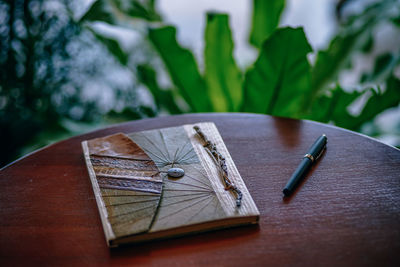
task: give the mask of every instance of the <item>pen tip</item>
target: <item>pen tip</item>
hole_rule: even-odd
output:
[[[290,194],[291,193],[289,189],[285,188],[284,188],[282,192],[284,196],[284,197],[288,197]]]

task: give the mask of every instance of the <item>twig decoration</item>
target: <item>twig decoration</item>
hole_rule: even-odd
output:
[[[214,161],[217,165],[219,171],[221,175],[225,185],[225,190],[229,190],[233,192],[236,196],[236,206],[240,208],[243,195],[241,191],[235,186],[229,178],[228,176],[228,172],[225,158],[218,151],[216,145],[211,142],[207,138],[197,125],[193,127],[196,132],[203,141],[205,145],[203,145],[206,150],[211,156]]]

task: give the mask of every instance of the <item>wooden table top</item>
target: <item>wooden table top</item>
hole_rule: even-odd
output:
[[[400,150],[353,132],[318,123],[250,114],[189,114],[128,122],[56,143],[19,160],[0,171],[0,265],[87,265],[131,264],[142,265],[218,265],[238,266],[261,265],[370,265],[375,266],[400,265]],[[81,149],[81,141],[118,132],[131,132],[197,122],[210,121],[215,122],[261,214],[259,226],[246,226],[184,237],[133,245],[109,250],[106,244],[99,215]],[[328,136],[327,150],[292,197],[286,200],[282,199],[282,189],[309,147],[322,132]]]

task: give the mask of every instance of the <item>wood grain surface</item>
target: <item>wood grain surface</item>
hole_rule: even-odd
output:
[[[299,265],[306,266],[400,266],[400,151],[364,136],[338,128],[318,123],[248,114],[196,114],[149,119],[125,123],[59,142],[29,155],[0,170],[0,266],[30,265],[64,266],[79,265],[125,265],[187,266],[192,265],[227,266]],[[259,226],[248,226],[112,249],[106,246],[100,219],[80,145],[81,141],[120,132],[125,133],[198,122],[211,121],[215,122],[228,149],[261,214]],[[327,150],[292,197],[288,199],[282,199],[282,189],[310,145],[322,132],[328,136]]]

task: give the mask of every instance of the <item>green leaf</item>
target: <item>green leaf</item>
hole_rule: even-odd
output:
[[[315,93],[326,90],[332,82],[336,81],[338,76],[339,72],[346,67],[349,63],[351,59],[350,55],[353,51],[358,49],[356,43],[360,42],[360,35],[362,34],[362,30],[343,36],[338,36],[334,38],[330,44],[329,48],[325,51],[319,51],[317,55],[317,59],[314,67],[312,73],[312,88]]]
[[[112,38],[103,35],[98,33],[94,30],[88,26],[86,28],[90,30],[96,38],[100,41],[106,46],[108,50],[122,65],[126,66],[128,61],[128,55],[124,52],[120,46],[118,41]]]
[[[311,112],[306,118],[323,122],[333,122],[338,126],[353,130],[359,131],[363,124],[373,119],[377,115],[387,109],[396,106],[400,104],[400,81],[394,77],[392,75],[387,82],[385,91],[369,89],[359,92],[355,91],[350,93],[344,91],[339,85],[327,95],[322,95],[313,101]],[[365,94],[371,94],[367,102],[358,116],[351,115],[348,111],[348,107],[358,98]]]
[[[205,80],[207,84],[208,92],[215,111],[238,111],[241,104],[242,96],[242,76],[241,72],[237,66],[233,57],[233,44],[231,31],[229,25],[229,17],[225,14],[219,14],[209,13],[207,16],[207,23],[205,33]]]
[[[143,19],[147,21],[160,21],[161,17],[158,13],[155,8],[155,0],[144,0],[140,1],[136,0],[127,1],[123,0],[95,0],[91,5],[86,12],[79,20],[80,22],[89,21],[101,21],[116,25],[119,24],[124,24],[123,21],[131,20],[132,18],[136,18]]]
[[[149,21],[159,21],[161,20],[161,16],[156,12],[154,4],[156,2],[153,0],[132,1],[120,0],[114,0],[113,3],[114,3],[116,8],[120,11],[126,15],[131,17],[142,18]]]
[[[372,119],[377,115],[387,109],[393,107],[400,105],[400,80],[394,77],[395,76],[390,76],[386,84],[386,88],[384,91],[380,90],[376,91],[371,89],[373,95],[369,98],[360,115],[347,122],[339,124],[340,126],[355,130],[359,130],[363,123],[367,122]]]
[[[175,84],[183,98],[194,112],[205,112],[211,110],[211,105],[207,94],[205,82],[199,72],[197,64],[193,55],[189,50],[183,48],[177,43],[176,36],[176,29],[170,25],[165,27],[149,29],[149,37],[151,41],[161,57],[167,69],[174,84]]]
[[[322,122],[329,122],[333,121],[338,125],[342,125],[347,121],[352,119],[352,116],[348,112],[348,106],[352,104],[355,100],[361,96],[365,92],[352,91],[354,92],[347,92],[342,89],[339,85],[335,85],[337,86],[332,90],[325,92],[314,99],[311,105],[311,108],[309,113],[305,118]]]
[[[156,72],[150,66],[146,65],[141,65],[137,67],[137,76],[140,81],[145,84],[152,94],[154,98],[156,105],[158,109],[163,108],[167,110],[171,114],[179,114],[183,112],[178,106],[174,98],[172,90],[167,90],[163,89],[158,85],[156,77]]]
[[[361,46],[361,51],[364,53],[368,53],[372,52],[372,51],[374,44],[374,38],[372,32],[370,32],[366,42]]]
[[[398,67],[400,60],[400,56],[388,53],[383,54],[376,57],[375,62],[374,68],[371,73],[367,73],[363,74],[363,76],[361,80],[361,82],[367,82],[382,83],[382,82],[387,80],[392,74],[395,68]]]
[[[81,23],[87,21],[103,21],[108,23],[113,24],[115,23],[115,19],[113,13],[112,7],[110,5],[107,0],[95,0],[85,14],[79,20]]]
[[[397,26],[398,27],[400,27],[400,17],[396,17],[398,18],[392,18],[392,20],[393,24]]]
[[[400,6],[398,1],[387,0],[374,2],[365,9],[362,13],[351,16],[343,26],[339,30],[336,36],[331,42],[327,50],[318,53],[316,62],[313,71],[312,87],[314,92],[320,92],[328,89],[331,83],[336,81],[340,72],[348,66],[355,52],[370,49],[373,45],[371,37],[376,29],[376,26],[389,21],[389,20],[393,13],[396,13]]]
[[[309,98],[310,88],[310,67],[308,62],[306,56],[312,50],[307,40],[302,28],[288,28],[279,29],[273,33],[267,41],[263,44],[260,55],[253,68],[246,73],[244,85],[244,100],[243,111],[251,112],[264,113],[280,116],[293,117],[300,117],[305,109]]]
[[[262,43],[271,35],[278,25],[281,14],[285,5],[285,0],[253,0],[253,11],[251,31],[249,40],[251,44],[257,47],[261,47]]]

